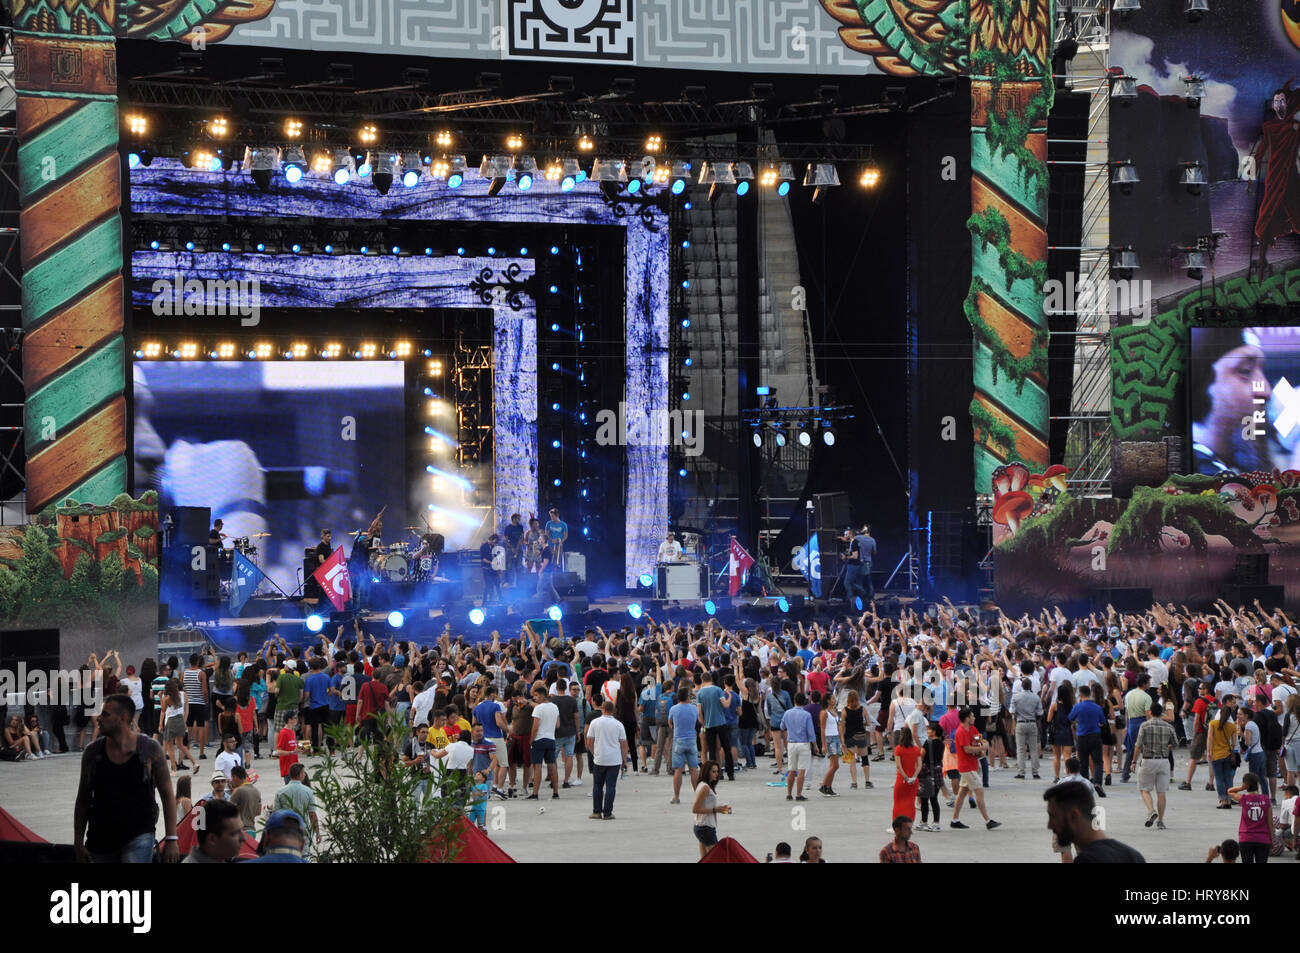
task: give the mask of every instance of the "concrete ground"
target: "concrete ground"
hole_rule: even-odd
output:
[[[592,821],[590,778],[582,786],[561,791],[561,799],[491,801],[489,823],[491,838],[519,862],[692,862],[698,858],[686,782],[680,805],[670,805],[672,778],[630,774],[618,784],[614,821]],[[796,857],[806,836],[822,838],[827,862],[875,862],[879,850],[890,838],[892,762],[872,763],[874,790],[850,790],[847,769],[842,766],[834,786],[841,796],[833,799],[818,796],[819,779],[809,781],[805,803],[786,802],[784,788],[771,787],[773,761],[761,757],[758,771],[739,773],[735,782],[721,781],[718,801],[733,804],[734,814],[719,818],[720,835],[734,837],[759,860],[781,840],[793,845]],[[924,862],[1054,863],[1041,793],[1052,781],[1050,761],[1043,764],[1041,781],[1012,779],[1016,770],[992,770],[986,796],[990,815],[1004,825],[995,831],[985,830],[977,812],[966,806],[961,816],[971,830],[949,830],[950,810],[944,809],[942,832],[914,834]],[[1104,801],[1108,833],[1142,852],[1149,862],[1202,862],[1210,845],[1237,834],[1238,811],[1216,811],[1217,796],[1203,789],[1210,776],[1207,766],[1200,766],[1191,792],[1170,790],[1165,831],[1144,828],[1145,812],[1135,783],[1121,784],[1117,771]],[[69,754],[34,762],[0,764],[0,805],[31,829],[51,841],[70,844],[79,755]],[[253,764],[265,802],[269,803],[280,782],[275,761],[265,757]],[[210,747],[203,771],[195,776],[195,792],[207,790],[214,749]],[[1186,776],[1187,750],[1182,748],[1176,755],[1175,784]],[[826,761],[815,758],[817,772],[825,771]],[[1273,862],[1295,863],[1290,855]]]

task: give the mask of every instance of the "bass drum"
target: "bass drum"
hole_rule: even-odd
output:
[[[402,555],[390,554],[382,559],[379,570],[381,580],[392,582],[405,582],[408,575],[408,566],[407,561]]]

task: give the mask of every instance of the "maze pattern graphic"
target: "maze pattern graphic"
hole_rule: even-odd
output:
[[[818,0],[455,0],[279,0],[266,19],[241,25],[226,42],[325,52],[356,50],[492,60],[513,58],[613,62],[640,66],[752,72],[816,73],[850,75],[883,72],[874,61],[849,48],[840,40],[837,23],[826,14]],[[584,11],[597,3],[601,9],[600,27],[576,37],[547,25],[562,20],[556,9]]]
[[[1114,439],[1128,441],[1156,440],[1170,430],[1181,430],[1182,416],[1179,394],[1184,378],[1189,330],[1197,322],[1195,317],[1207,307],[1251,308],[1260,302],[1283,303],[1300,302],[1300,265],[1259,282],[1246,275],[1237,275],[1205,290],[1193,290],[1157,312],[1147,324],[1115,329],[1112,333],[1111,364],[1112,373],[1111,422]]]
[[[553,58],[621,62],[632,62],[635,58],[635,24],[633,18],[633,0],[508,0],[509,54],[516,58]]]

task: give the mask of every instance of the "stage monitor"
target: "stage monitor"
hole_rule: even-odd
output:
[[[407,537],[405,369],[402,361],[138,361],[135,365],[135,470],[138,490],[158,489],[161,513],[182,506],[210,507],[213,520],[223,519],[224,549],[239,548],[271,578],[258,594],[292,593],[302,585],[303,550],[318,544],[322,527],[332,530],[332,547],[350,553],[357,530],[365,530],[382,507],[385,544]],[[228,561],[219,569],[224,582],[231,578]]]
[[[1268,472],[1300,468],[1300,327],[1192,328],[1188,380],[1192,445],[1191,470],[1201,474]]]

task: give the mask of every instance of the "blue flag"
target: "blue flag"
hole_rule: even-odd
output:
[[[818,537],[814,532],[806,545],[795,552],[792,564],[808,579],[811,593],[815,598],[820,598],[822,594],[822,581]]]
[[[244,606],[256,590],[265,574],[243,554],[237,551],[234,554],[232,582],[229,605],[232,613],[236,617],[241,615]]]

